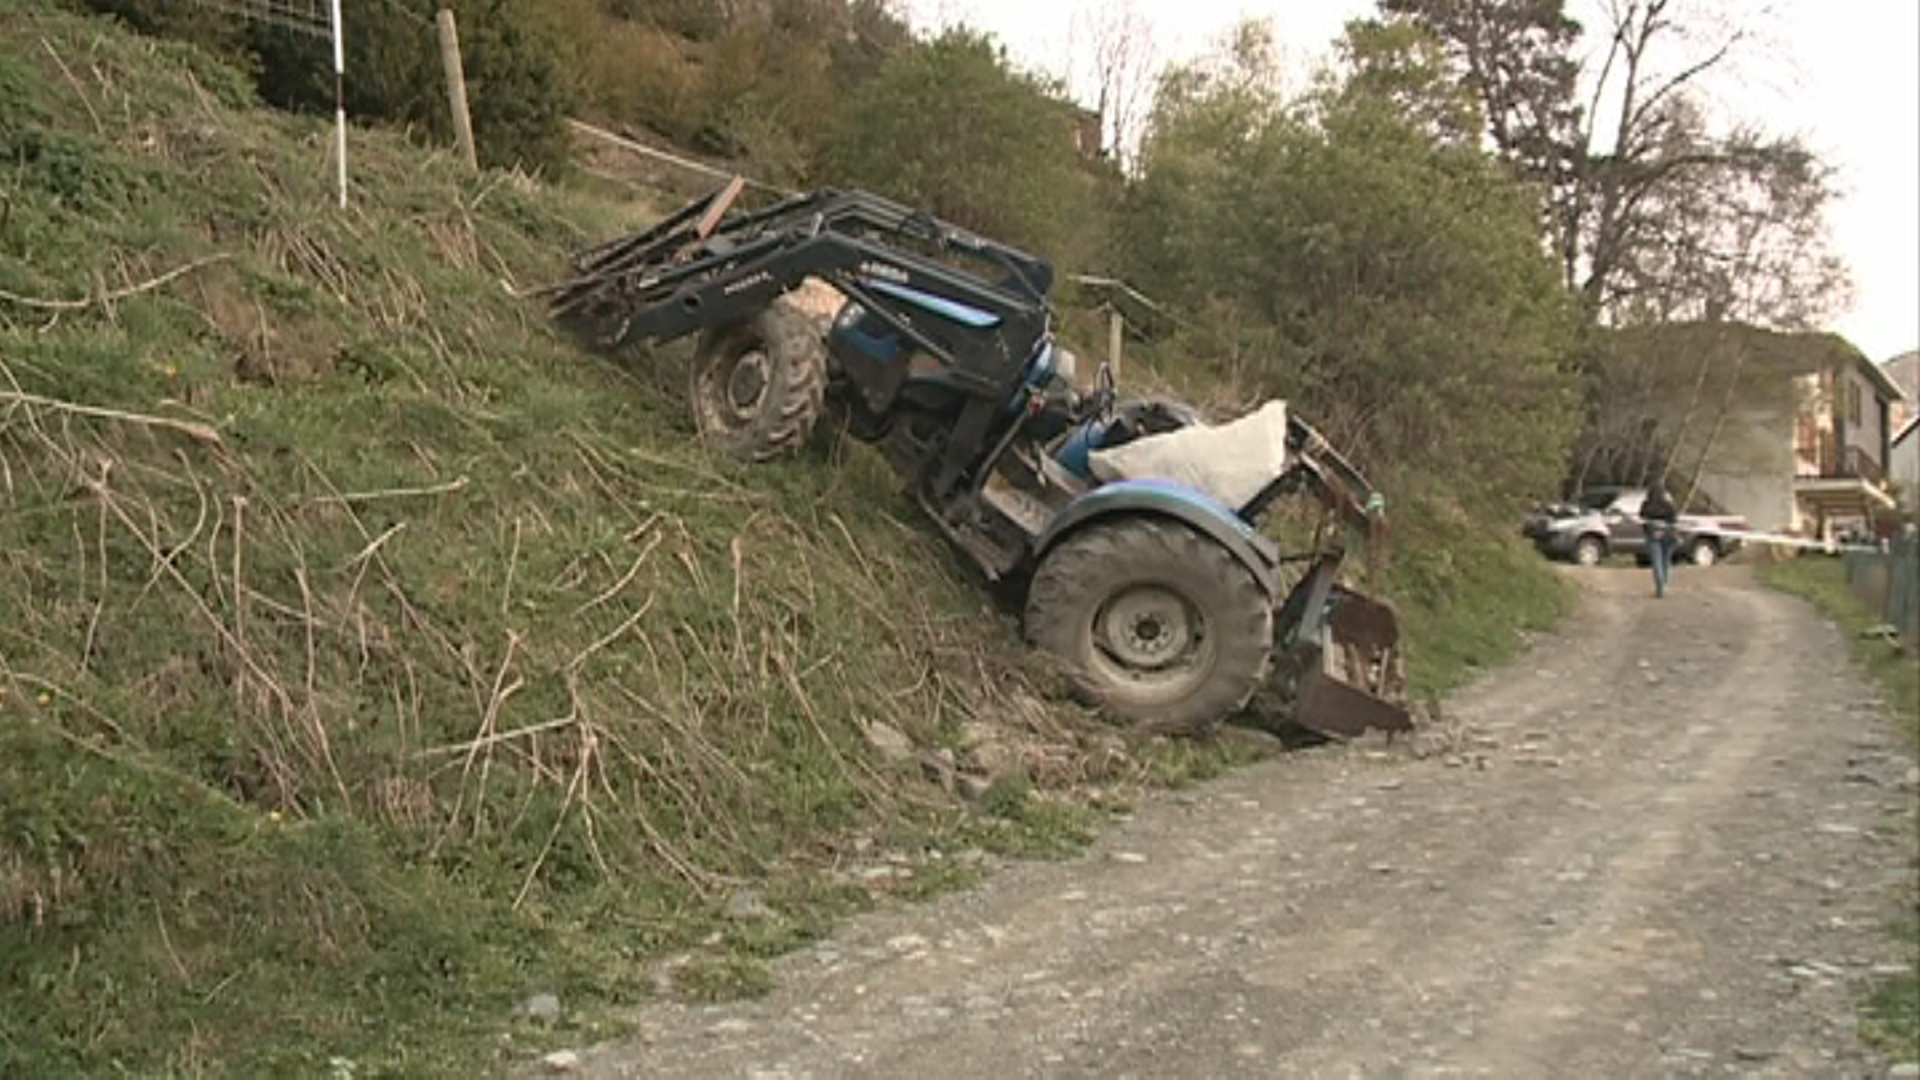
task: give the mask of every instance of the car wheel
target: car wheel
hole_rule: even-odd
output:
[[[1693,565],[1702,567],[1713,566],[1718,560],[1718,550],[1711,540],[1699,539],[1690,546],[1688,558]]]
[[[1606,552],[1604,541],[1597,537],[1587,536],[1579,539],[1574,548],[1574,560],[1577,565],[1591,567],[1599,565],[1604,559]]]

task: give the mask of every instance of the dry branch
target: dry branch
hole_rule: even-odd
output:
[[[204,443],[218,445],[223,442],[219,434],[212,426],[200,422],[180,420],[80,404],[28,393],[15,389],[0,389],[0,402],[12,402],[31,407],[41,408],[68,414],[173,430]]]
[[[649,595],[633,613],[624,620],[613,630],[588,646],[576,655],[568,662],[566,670],[571,673],[577,671],[590,658],[625,634],[642,619],[646,616],[653,606],[654,597]]]
[[[660,534],[656,533],[651,536],[626,573],[612,586],[577,609],[574,614],[576,618],[611,599],[627,586],[637,575],[654,549],[658,546],[662,539]]]
[[[40,40],[43,47],[59,69],[64,78],[72,88],[90,117],[95,135],[104,134],[104,127],[100,116],[86,91],[69,66],[47,38],[43,37]]]
[[[512,589],[520,553],[522,533],[522,520],[517,514],[514,519],[514,528],[513,541],[504,583],[500,610],[503,618],[510,616]]]
[[[206,266],[232,259],[231,253],[216,253],[179,266],[153,278],[117,290],[101,291],[86,297],[71,299],[30,297],[0,289],[0,300],[30,309],[59,312],[84,310],[91,307],[110,304],[160,288],[179,278]]]
[[[420,487],[383,489],[374,491],[338,493],[313,499],[314,504],[340,503],[347,504],[385,499],[446,494],[464,490],[471,480],[464,474],[454,479],[438,484]]]

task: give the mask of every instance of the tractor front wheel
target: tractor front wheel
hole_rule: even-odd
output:
[[[751,317],[703,333],[692,362],[689,398],[702,441],[733,455],[759,462],[798,451],[808,443],[823,406],[827,352],[817,323],[783,297]]]
[[[1178,522],[1134,519],[1085,527],[1047,554],[1033,576],[1025,606],[1027,639],[1067,664],[1078,696],[1149,732],[1197,734],[1243,707],[1259,687],[1270,665],[1273,627],[1272,601],[1253,573],[1219,543]]]

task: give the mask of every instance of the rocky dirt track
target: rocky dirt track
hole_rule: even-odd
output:
[[[1285,755],[1189,793],[1153,798],[1079,859],[1006,867],[978,889],[859,920],[828,943],[780,962],[769,999],[715,1008],[660,1006],[643,1012],[639,1040],[583,1053],[579,1073],[606,1077],[1391,1077],[1884,1076],[1887,1069],[1855,1036],[1855,997],[1874,971],[1900,959],[1884,928],[1912,887],[1913,762],[1869,687],[1847,667],[1839,633],[1800,603],[1760,588],[1743,567],[1677,570],[1675,593],[1656,603],[1644,571],[1584,571],[1582,615],[1513,665],[1445,704],[1450,746],[1338,746]]]

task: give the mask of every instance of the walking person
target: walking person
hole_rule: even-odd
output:
[[[1678,516],[1677,508],[1666,491],[1663,478],[1656,478],[1651,483],[1641,507],[1640,516],[1644,528],[1649,556],[1653,571],[1656,598],[1664,597],[1670,573],[1672,551],[1675,544],[1675,526]]]

